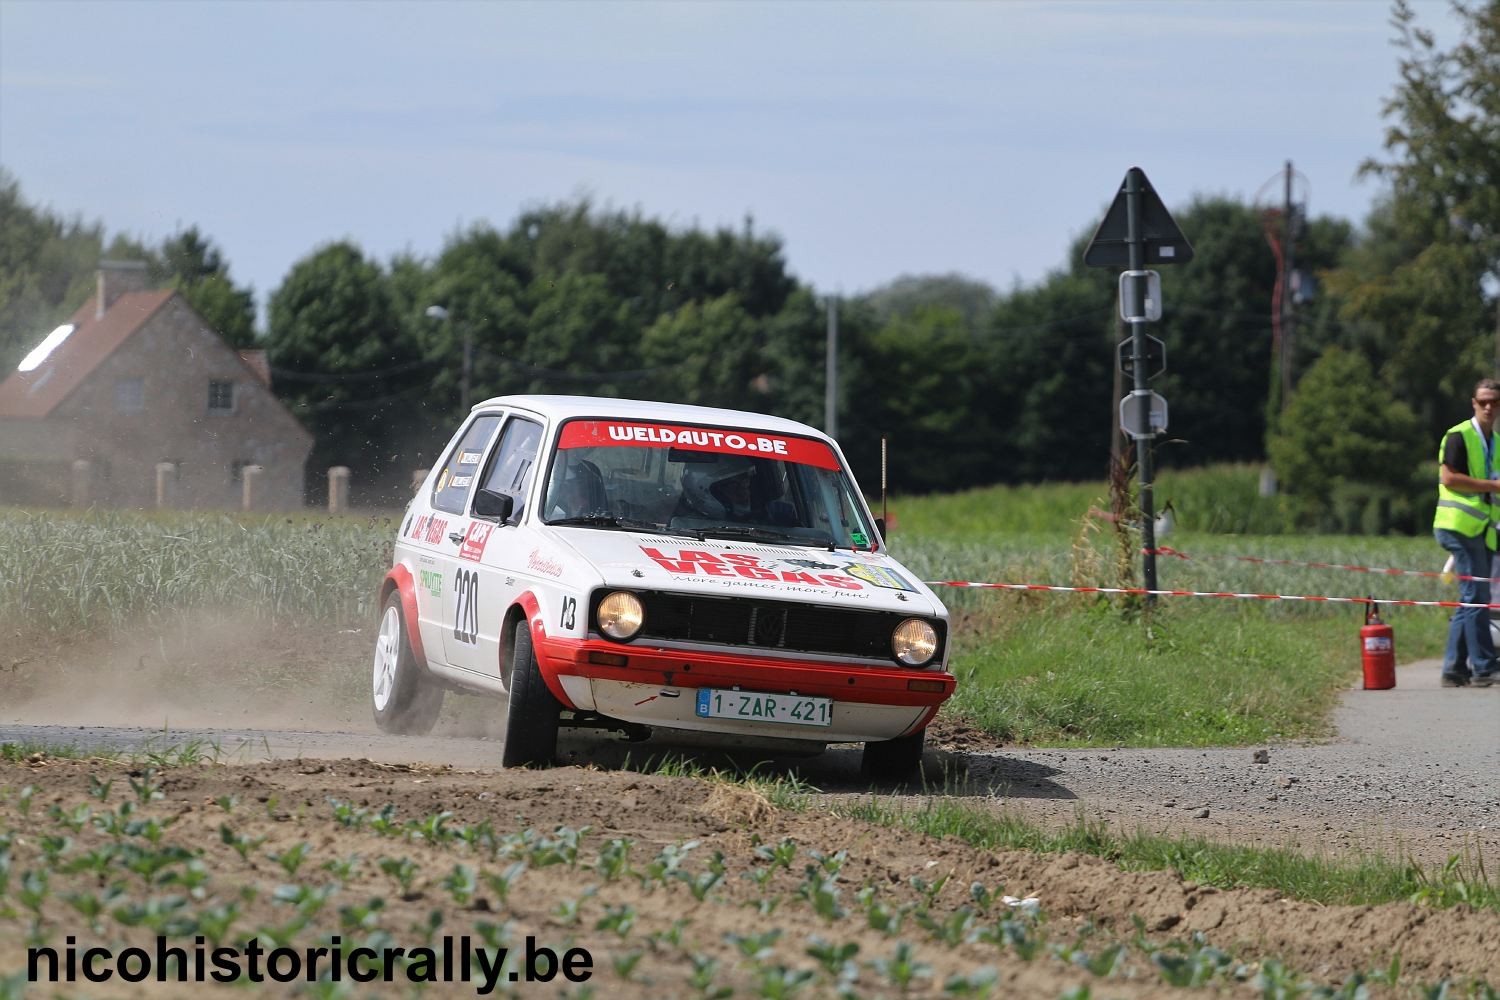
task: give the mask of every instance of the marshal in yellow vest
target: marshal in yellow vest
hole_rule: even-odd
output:
[[[1433,525],[1435,529],[1446,529],[1472,538],[1484,531],[1487,546],[1492,551],[1496,549],[1495,517],[1497,512],[1493,494],[1467,493],[1451,489],[1439,483],[1437,508]],[[1464,421],[1445,432],[1439,447],[1439,463],[1442,462],[1443,443],[1451,433],[1460,433],[1465,444],[1469,473],[1473,478],[1483,478],[1482,473],[1486,466],[1484,442],[1472,421]],[[1500,492],[1500,481],[1495,485]]]

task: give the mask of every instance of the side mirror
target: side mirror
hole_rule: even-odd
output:
[[[514,509],[515,502],[513,496],[493,490],[481,488],[476,494],[473,504],[473,516],[505,522],[509,520]]]
[[[888,538],[885,518],[881,517],[875,517],[874,522],[877,532],[882,540]]]

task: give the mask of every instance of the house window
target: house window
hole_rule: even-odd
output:
[[[234,382],[229,380],[210,380],[208,390],[208,412],[224,414],[232,413],[234,409]]]
[[[115,408],[118,413],[136,413],[142,411],[144,398],[143,378],[122,378],[115,381]]]

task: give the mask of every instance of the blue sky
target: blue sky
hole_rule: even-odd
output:
[[[1128,167],[1140,165],[1170,208],[1202,193],[1253,199],[1290,158],[1307,180],[1311,212],[1361,219],[1379,187],[1354,176],[1361,159],[1382,153],[1382,107],[1398,79],[1387,4],[1371,0],[987,3],[713,2],[188,2],[0,0],[0,159],[31,201],[153,241],[194,223],[223,249],[236,282],[253,284],[261,305],[295,261],[326,241],[348,237],[381,260],[403,250],[432,257],[455,229],[483,220],[505,228],[524,207],[587,195],[601,206],[634,209],[678,227],[742,226],[745,216],[782,237],[791,271],[821,291],[860,293],[905,273],[960,272],[1005,288],[1062,266],[1070,239],[1095,225]],[[1445,2],[1417,2],[1418,19],[1451,45],[1458,32]]]

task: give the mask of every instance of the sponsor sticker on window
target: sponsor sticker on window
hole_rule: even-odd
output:
[[[563,427],[558,446],[562,449],[591,447],[626,446],[661,448],[681,448],[699,451],[776,459],[833,470],[840,467],[831,448],[821,441],[749,430],[700,427],[636,422],[575,420]]]

